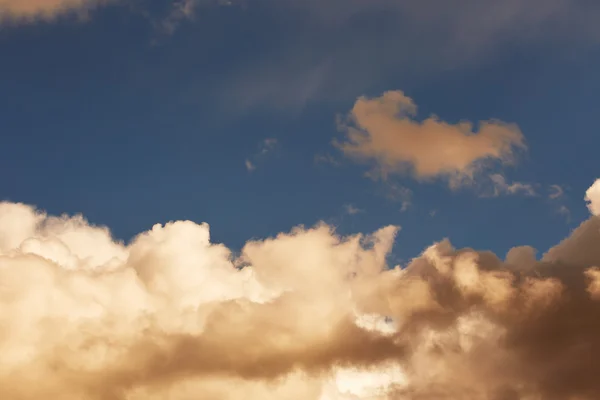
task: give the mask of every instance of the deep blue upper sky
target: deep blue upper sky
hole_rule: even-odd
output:
[[[491,249],[503,255],[511,246],[529,244],[543,251],[562,238],[587,215],[582,195],[598,174],[597,94],[600,89],[600,34],[578,13],[540,22],[539,9],[522,11],[515,0],[517,14],[493,28],[470,1],[458,1],[456,14],[412,13],[395,5],[411,1],[376,0],[369,6],[359,0],[340,2],[249,0],[228,5],[204,2],[195,11],[192,19],[171,17],[169,31],[164,24],[172,10],[172,1],[119,2],[91,11],[84,20],[69,16],[50,21],[0,24],[0,199],[34,204],[51,213],[83,213],[91,222],[109,226],[116,237],[126,240],[157,223],[183,218],[211,224],[213,239],[238,249],[246,240],[275,234],[299,224],[311,225],[322,219],[339,227],[340,233],[369,232],[389,223],[402,226],[395,252],[397,259],[413,257],[433,242],[448,236],[455,245]],[[336,130],[335,115],[347,113],[360,95],[378,96],[387,90],[402,90],[419,105],[418,119],[433,114],[446,121],[498,119],[519,124],[529,146],[515,167],[502,170],[508,180],[536,184],[538,196],[507,195],[484,199],[471,189],[452,191],[443,182],[419,183],[407,176],[395,176],[393,184],[410,188],[414,192],[410,209],[400,213],[401,204],[386,197],[391,182],[378,183],[364,177],[366,167],[344,159],[330,142],[341,134]],[[552,183],[565,188],[565,195],[555,200],[548,197]],[[331,155],[342,164],[315,163],[316,155]],[[278,143],[260,157],[261,143],[270,137]],[[469,20],[457,20],[463,6],[473,14]],[[364,211],[350,216],[344,206],[350,204]],[[257,168],[249,173],[244,161],[250,160]],[[570,210],[570,219],[558,210],[563,206]],[[600,7],[589,3],[590,16]],[[435,22],[441,16],[446,25]]]

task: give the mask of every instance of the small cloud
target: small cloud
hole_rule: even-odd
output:
[[[551,199],[556,199],[561,198],[564,194],[564,190],[560,185],[554,184],[552,185],[550,185],[550,193],[548,197]]]
[[[356,215],[356,214],[364,212],[364,210],[358,208],[351,204],[345,204],[344,207],[345,212],[350,215]]]
[[[174,2],[168,15],[165,17],[160,25],[161,31],[165,34],[170,35],[174,33],[182,22],[186,20],[193,20],[195,15],[196,8],[198,4],[198,0],[179,0]]]
[[[392,183],[385,186],[385,197],[389,200],[393,202],[397,202],[401,203],[401,207],[400,211],[403,212],[407,211],[412,205],[412,200],[413,192],[408,188],[401,185],[394,183]]]
[[[315,164],[329,164],[336,167],[340,166],[341,164],[335,157],[330,154],[319,154],[315,155],[314,160]]]
[[[571,212],[566,205],[562,205],[558,208],[557,213],[565,217],[568,224],[571,220]]]
[[[564,217],[565,217],[567,223],[571,223],[571,211],[565,203],[567,199],[566,191],[567,187],[556,184],[552,184],[547,188],[548,196],[548,201],[551,206],[554,210],[554,212]]]
[[[252,156],[245,161],[246,167],[248,171],[253,171],[257,168],[257,163],[263,160],[267,156],[275,150],[278,144],[278,140],[275,138],[266,138],[260,142],[257,152]]]
[[[473,123],[466,121],[452,124],[431,116],[422,121],[416,120],[417,107],[413,100],[401,91],[389,91],[376,98],[359,97],[345,120],[338,120],[338,128],[346,133],[345,140],[334,141],[334,145],[341,150],[344,155],[359,162],[374,163],[373,173],[385,181],[390,174],[410,172],[415,179],[423,181],[441,177],[447,178],[451,188],[456,188],[472,182],[476,175],[490,162],[505,164],[514,163],[517,149],[526,150],[524,136],[516,125],[495,120],[481,121],[477,131],[473,131]]]
[[[436,209],[434,209],[429,212],[429,216],[432,218],[436,216],[438,212],[438,210]]]
[[[245,163],[246,169],[250,172],[254,171],[256,168],[256,167],[250,160],[246,159]]]
[[[532,184],[520,182],[513,182],[509,184],[503,176],[499,174],[491,174],[490,178],[493,184],[493,192],[492,197],[497,197],[501,195],[515,195],[520,194],[531,197],[536,195],[535,189]]]
[[[260,149],[260,155],[264,155],[275,149],[275,148],[278,143],[277,139],[275,138],[265,138],[261,144]]]
[[[412,204],[408,201],[403,201],[401,207],[400,212],[404,212],[408,210],[408,209],[411,205]]]

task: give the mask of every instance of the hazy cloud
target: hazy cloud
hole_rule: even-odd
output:
[[[493,185],[493,191],[492,196],[495,197],[503,195],[514,195],[521,194],[527,196],[535,196],[536,192],[532,184],[520,182],[514,182],[508,183],[505,177],[500,174],[493,174],[489,176]]]
[[[360,97],[356,102],[347,119],[340,122],[340,128],[347,134],[344,140],[336,142],[336,146],[350,158],[363,162],[372,162],[383,178],[392,173],[410,172],[418,181],[439,177],[449,178],[451,186],[457,187],[466,182],[471,182],[477,173],[483,169],[485,161],[490,160],[506,164],[514,161],[515,149],[525,149],[524,137],[516,125],[495,121],[480,122],[478,131],[474,132],[471,122],[463,122],[452,124],[442,121],[433,116],[421,121],[414,120],[417,108],[413,100],[400,91],[390,91],[377,98]]]
[[[246,159],[245,162],[246,169],[250,172],[254,171],[256,168],[256,167],[250,160]]]
[[[359,213],[364,212],[364,210],[360,209],[355,206],[351,204],[345,204],[344,207],[345,212],[350,215],[355,215]]]
[[[314,160],[315,164],[329,164],[333,166],[337,167],[341,165],[340,161],[338,160],[330,154],[319,154],[315,155]]]
[[[401,203],[401,207],[400,211],[403,212],[409,209],[412,205],[413,191],[406,187],[396,183],[390,183],[384,186],[384,190],[385,196],[390,201]]]
[[[561,186],[556,184],[552,184],[551,186],[550,184],[550,194],[547,196],[551,199],[557,199],[561,198],[564,194],[564,190]]]
[[[561,52],[591,50],[600,40],[600,30],[596,21],[600,18],[600,3],[586,0],[457,0],[451,2],[440,0],[260,0],[249,6],[265,8],[261,14],[286,21],[286,29],[281,32],[287,39],[270,49],[269,55],[263,58],[253,58],[224,82],[223,103],[230,107],[233,102],[242,108],[262,106],[300,108],[311,102],[343,101],[359,93],[363,93],[401,75],[411,82],[423,80],[449,71],[476,66],[496,60],[508,48],[517,48],[523,52],[534,51],[540,45],[552,44],[554,54],[560,57]]]

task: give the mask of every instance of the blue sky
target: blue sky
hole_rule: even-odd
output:
[[[600,396],[600,182],[598,174],[597,94],[600,90],[600,1],[587,0],[0,0],[0,400],[125,400],[433,400],[597,400]]]
[[[4,17],[0,27],[0,132],[1,199],[37,205],[53,214],[81,213],[93,223],[109,226],[116,237],[126,240],[160,222],[183,219],[210,223],[212,238],[238,250],[247,239],[270,236],[301,224],[310,226],[322,220],[337,226],[341,233],[370,232],[389,224],[402,226],[393,255],[398,262],[415,256],[432,243],[448,236],[455,245],[489,249],[502,254],[515,245],[529,244],[544,252],[588,216],[582,194],[597,175],[597,104],[600,31],[593,22],[600,6],[584,1],[508,1],[504,3],[461,1],[450,7],[441,2],[391,1],[294,1],[256,0],[188,3],[165,1],[117,1],[88,9],[56,0],[48,14],[37,16],[21,2],[0,1]],[[444,175],[422,182],[409,169],[377,181],[364,176],[377,161],[357,162],[331,143],[345,138],[335,125],[337,116],[347,116],[360,97],[377,98],[387,91],[402,91],[418,105],[417,121],[433,114],[446,123],[495,119],[518,125],[528,147],[517,152],[515,165],[487,165],[472,184],[451,190]],[[533,187],[535,197],[522,192],[489,196],[490,174],[502,174],[508,185],[518,182]],[[411,204],[401,212],[403,200]]]

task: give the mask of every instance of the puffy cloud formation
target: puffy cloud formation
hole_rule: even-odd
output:
[[[453,248],[448,239],[432,245],[405,268],[387,268],[386,261],[398,228],[389,226],[367,236],[338,237],[330,226],[301,227],[265,240],[248,242],[237,257],[223,245],[211,243],[208,225],[184,221],[155,226],[126,245],[113,240],[106,228],[91,226],[81,217],[51,217],[23,204],[0,203],[0,389],[0,398],[25,400],[42,398],[106,400],[187,399],[393,400],[466,399],[480,400],[595,399],[599,397],[600,349],[600,219],[594,215],[538,261],[531,246],[514,247],[503,260],[490,252]]]
[[[483,162],[491,160],[502,163],[508,163],[514,160],[514,153],[517,148],[525,149],[524,137],[517,126],[497,121],[480,122],[478,131],[474,133],[472,124],[468,122],[452,124],[440,120],[433,116],[421,121],[413,119],[417,111],[415,103],[401,91],[389,91],[377,98],[360,97],[356,102],[348,117],[348,121],[340,123],[347,136],[344,141],[336,142],[337,146],[348,156],[361,161],[374,161],[383,174],[410,170],[417,179],[428,179],[442,176],[450,178],[452,184],[457,185],[466,180],[471,180]]]
[[[55,16],[72,10],[95,6],[109,0],[0,0],[0,20],[4,17],[8,17],[20,19],[51,18]]]
[[[588,202],[588,208],[593,215],[600,215],[600,178],[594,182],[594,183],[586,192],[585,200]]]

